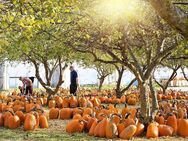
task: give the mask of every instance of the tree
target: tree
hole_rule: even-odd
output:
[[[175,29],[180,33],[186,38],[188,39],[188,19],[187,8],[183,10],[175,6],[175,4],[177,4],[181,5],[181,2],[173,4],[172,0],[149,0],[149,1],[153,7],[157,12],[169,25]]]
[[[182,66],[178,65],[167,65],[168,68],[172,70],[172,71],[169,78],[167,80],[163,82],[164,81],[160,82],[155,79],[155,76],[153,76],[155,81],[162,89],[164,96],[166,93],[166,91],[171,81],[174,80],[174,79],[177,75],[177,70]],[[163,67],[165,67],[164,64]]]
[[[115,69],[113,65],[111,64],[106,64],[99,61],[95,61],[94,56],[93,58],[90,54],[86,53],[82,53],[82,59],[80,60],[80,64],[85,67],[88,68],[92,68],[96,70],[98,74],[98,76],[97,76],[99,80],[99,91],[101,91],[103,84],[107,76],[111,75],[114,71]]]
[[[141,111],[140,119],[145,123],[151,120],[151,115],[149,97],[149,92],[148,94],[149,86],[149,82],[155,68],[165,58],[176,48],[178,44],[181,39],[181,35],[176,35],[175,32],[162,22],[160,18],[155,15],[155,13],[151,13],[151,9],[148,11],[137,12],[139,19],[132,19],[127,18],[126,21],[122,22],[122,19],[120,19],[121,23],[114,24],[107,19],[107,17],[102,17],[102,21],[96,16],[98,18],[89,19],[85,19],[85,25],[83,20],[80,22],[84,25],[79,24],[77,31],[81,31],[76,34],[74,33],[72,46],[77,48],[78,50],[85,51],[89,52],[99,60],[107,63],[112,62],[120,63],[131,71],[135,76],[138,82],[139,89],[140,91]],[[108,60],[103,60],[103,58],[97,54],[96,55],[96,50],[99,51],[108,56]],[[144,7],[147,11],[146,4]],[[156,99],[156,95],[152,97]],[[157,107],[153,107],[153,109],[157,109]],[[145,13],[147,15],[141,15]],[[146,18],[149,21],[145,21]]]
[[[135,78],[132,80],[130,82],[127,86],[123,88],[121,87],[121,83],[123,75],[123,74],[126,69],[123,65],[119,65],[115,64],[114,65],[118,73],[118,79],[117,79],[115,91],[116,91],[116,95],[119,99],[121,97],[124,92],[125,94],[125,90],[126,92],[132,85],[136,80],[136,78]]]
[[[103,84],[107,76],[111,75],[114,71],[114,67],[113,69],[112,65],[104,64],[99,62],[99,63],[96,64],[95,62],[94,66],[94,70],[95,68],[98,74],[99,84],[99,91],[101,91]]]
[[[73,2],[65,1],[53,1],[49,0],[45,1],[36,0],[30,1],[11,1],[2,1],[1,4],[1,8],[0,8],[3,13],[0,15],[2,24],[0,28],[2,32],[2,36],[8,41],[8,45],[1,47],[6,58],[11,61],[15,61],[15,60],[28,62],[33,64],[35,68],[37,78],[41,84],[47,91],[50,95],[56,93],[63,82],[63,72],[67,66],[68,62],[72,62],[72,54],[75,60],[76,56],[73,51],[64,44],[64,42],[66,39],[66,34],[69,30],[73,30],[70,25],[74,23],[72,20],[73,16],[72,12],[76,12]],[[59,80],[54,89],[52,88],[51,79],[53,74],[56,69],[59,69]],[[40,72],[41,65],[45,71],[45,80],[42,79]]]

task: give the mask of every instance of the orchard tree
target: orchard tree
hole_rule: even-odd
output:
[[[5,1],[1,1],[1,5],[0,10],[3,12],[0,14],[1,20],[0,33],[3,38],[7,43],[7,46],[1,46],[1,49],[7,60],[12,61],[24,61],[30,63],[34,65],[37,78],[41,84],[47,91],[50,95],[56,93],[63,82],[63,72],[67,66],[68,63],[73,61],[71,56],[74,56],[74,62],[76,58],[76,56],[73,51],[64,44],[66,40],[66,33],[73,29],[71,25],[74,24],[73,18],[74,16],[73,12],[77,13],[76,7],[74,2],[66,1],[53,1],[49,0],[43,1],[38,0],[28,1],[18,0],[16,1],[9,0]],[[56,69],[60,70],[59,71],[59,79],[54,90],[52,87],[51,80],[53,74]],[[40,72],[40,67],[43,67],[45,71],[45,79],[42,79]]]
[[[93,56],[92,56],[89,54],[84,52],[81,56],[82,56],[81,60],[79,61],[81,65],[85,67],[86,68],[91,68],[97,71],[98,75],[97,75],[99,82],[99,91],[101,91],[102,87],[104,82],[107,77],[108,76],[114,73],[115,69],[115,67],[111,64],[106,64],[99,61],[96,61]]]
[[[136,9],[136,14],[129,15],[125,18],[119,18],[117,22],[109,20],[107,16],[102,16],[101,11],[98,17],[97,15],[94,16],[92,15],[94,12],[90,15],[90,17],[80,21],[77,25],[78,25],[77,33],[73,32],[71,41],[70,46],[75,47],[82,51],[86,51],[92,54],[97,60],[101,60],[107,63],[111,62],[115,63],[120,63],[131,71],[135,76],[138,82],[138,86],[140,91],[140,95],[141,107],[140,118],[142,122],[147,123],[151,120],[151,116],[152,112],[157,111],[157,102],[156,95],[154,91],[151,93],[154,101],[152,106],[152,110],[150,110],[149,92],[151,79],[155,67],[159,65],[161,61],[173,52],[176,48],[180,40],[182,40],[182,37],[174,31],[167,25],[151,10],[150,6],[147,3],[139,2],[140,7]],[[105,60],[103,60],[102,55],[95,53],[99,51],[109,57]],[[140,8],[144,6],[144,9]]]
[[[178,69],[179,70],[181,66],[177,64],[171,64],[167,65],[168,64],[164,65],[163,65],[159,67],[159,69],[163,67],[163,68],[166,67],[168,68],[168,72],[170,69],[171,71],[168,78],[165,80],[159,81],[154,77],[156,76],[153,76],[155,81],[159,87],[161,87],[163,94],[166,95],[166,91],[171,81],[175,79],[173,78],[176,78],[177,74]]]
[[[136,80],[136,78],[135,78],[132,80],[130,82],[127,86],[122,88],[121,82],[122,82],[123,75],[126,69],[124,65],[120,64],[114,64],[115,67],[117,72],[118,72],[118,79],[117,79],[115,91],[116,91],[116,96],[120,98],[133,84]]]

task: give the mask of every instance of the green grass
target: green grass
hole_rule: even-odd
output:
[[[35,131],[33,131],[27,132],[22,130],[24,129],[18,129],[12,130],[4,128],[0,128],[0,140],[3,141],[21,141],[25,140],[34,141],[61,141],[59,140],[67,141],[71,140],[71,141],[75,140],[76,141],[81,141],[88,140],[93,141],[91,140],[95,140],[98,138],[88,136],[87,134],[83,133],[79,133],[70,135],[62,131],[51,131],[43,129],[39,129]]]

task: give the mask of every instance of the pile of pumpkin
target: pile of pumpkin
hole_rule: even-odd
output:
[[[188,120],[186,117],[187,111],[182,117],[178,117],[175,113],[166,114],[164,115],[159,112],[156,117],[155,120],[147,125],[142,124],[137,116],[139,115],[139,109],[125,107],[124,109],[120,110],[114,107],[114,105],[110,105],[107,107],[100,106],[96,108],[83,108],[79,110],[77,109],[70,109],[65,108],[60,111],[60,119],[68,119],[73,118],[66,126],[66,132],[68,133],[83,132],[87,132],[91,136],[106,138],[116,138],[118,137],[122,139],[131,139],[132,137],[146,135],[147,138],[156,138],[162,136],[172,136],[177,134],[182,137],[188,137],[188,124]],[[64,117],[64,115],[69,115],[68,117]]]
[[[3,126],[7,128],[14,129],[19,127],[23,125],[24,130],[27,131],[33,130],[39,127],[42,128],[48,128],[48,121],[46,115],[46,114],[43,109],[41,103],[41,98],[37,98],[35,99],[32,97],[31,96],[29,100],[24,96],[19,96],[14,93],[10,96],[5,96],[4,95],[3,100],[0,104],[0,126]]]
[[[176,99],[181,100],[188,100],[188,96],[187,92],[177,91],[168,91],[166,95],[165,95],[160,91],[159,90],[157,96],[158,100],[172,100]]]

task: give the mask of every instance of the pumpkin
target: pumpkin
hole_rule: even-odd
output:
[[[73,117],[73,119],[82,119],[82,116],[79,114],[75,114]]]
[[[29,113],[27,113],[25,118],[24,125],[24,130],[29,131],[34,130],[36,126],[37,123],[36,118],[33,114]]]
[[[124,94],[120,99],[121,104],[122,103],[125,103],[126,101],[126,96]]]
[[[93,101],[93,106],[95,107],[99,107],[100,105],[100,100],[96,98],[94,98]]]
[[[11,115],[12,117],[11,111],[7,111],[4,113],[3,114],[4,127],[8,127],[9,125],[9,121],[8,120]]]
[[[124,117],[128,112],[129,114],[129,110],[126,103],[125,102],[125,106],[122,110],[121,115]]]
[[[166,122],[166,125],[171,126],[173,129],[173,134],[176,134],[177,132],[177,119],[175,115],[173,114],[169,114]]]
[[[7,104],[3,103],[0,103],[0,112],[3,112],[4,106]]]
[[[165,119],[161,113],[160,115],[156,116],[156,122],[158,122],[160,124],[165,124]]]
[[[35,116],[36,122],[35,128],[38,128],[39,126],[39,113],[35,111],[31,111],[33,112],[29,112]]]
[[[159,132],[159,136],[172,136],[173,132],[173,128],[171,126],[165,125],[159,125],[158,128]]]
[[[63,99],[59,96],[57,96],[55,102],[56,100],[56,104],[58,108],[61,108],[62,106]]]
[[[64,120],[67,119],[71,119],[73,113],[72,109],[68,108],[63,108],[61,109],[59,115],[60,113],[60,119]]]
[[[117,127],[115,123],[114,123],[109,119],[107,119],[106,127],[105,131],[106,129],[106,138],[111,138],[109,139],[116,137],[116,136],[118,133]]]
[[[26,113],[28,113],[34,108],[34,104],[33,103],[29,103],[25,105]]]
[[[18,116],[13,113],[12,114],[9,118],[8,116],[8,127],[11,129],[15,129],[19,127],[20,125],[20,120]]]
[[[55,99],[54,101],[53,99],[49,101],[48,106],[50,108],[55,108],[56,106],[56,104]]]
[[[121,119],[121,115],[119,114],[114,113],[113,115],[112,113],[111,120],[111,121],[117,125],[120,123]]]
[[[19,118],[21,123],[23,123],[25,119],[25,116],[23,112],[21,111],[16,111],[15,113]]]
[[[136,101],[137,103],[136,98],[132,97],[130,97],[129,99],[128,97],[127,103],[130,105],[136,105]]]
[[[146,137],[149,138],[157,138],[159,135],[158,124],[154,122],[152,123],[150,123],[147,128],[147,130]]]
[[[139,136],[143,133],[145,128],[144,124],[143,124],[139,122],[138,122],[136,126],[137,128],[136,132],[135,132],[134,136]]]
[[[85,116],[83,115],[88,115],[92,116],[93,114],[93,110],[90,108],[84,108],[83,110],[83,114],[81,115]]]
[[[184,137],[188,137],[188,129],[187,131],[188,127],[188,119],[178,119],[178,123],[177,134],[180,136]]]
[[[95,121],[97,122],[97,119],[93,117],[91,117],[88,121],[86,127],[87,131],[90,131],[90,129]]]
[[[79,99],[79,106],[82,107],[86,107],[87,105],[87,99],[83,97]]]
[[[98,121],[96,120],[94,120],[88,134],[91,136],[95,134],[94,133],[95,129],[98,124]]]
[[[76,108],[78,105],[78,101],[76,97],[75,96],[71,96],[70,100],[69,101],[71,109],[72,108]]]
[[[107,123],[107,118],[104,118],[103,120],[98,123],[94,130],[94,136],[101,137],[106,137],[106,131],[105,131]]]
[[[82,115],[83,113],[83,108],[79,108],[81,107],[77,108],[74,108],[73,111],[73,115],[78,114]]]
[[[84,129],[84,121],[82,120],[77,119],[70,121],[66,126],[66,132],[69,133],[82,132]]]
[[[0,112],[0,127],[4,125],[3,116],[2,112],[1,114]]]
[[[41,128],[48,128],[49,127],[47,118],[45,118],[47,117],[43,114],[39,116],[39,124]]]
[[[130,125],[124,129],[120,134],[120,138],[123,139],[131,139],[134,135],[137,129],[138,128],[134,125]]]
[[[125,128],[129,126],[130,125],[135,125],[135,121],[131,118],[129,118],[131,115],[131,113],[129,113],[125,116],[124,123]]]
[[[62,102],[62,108],[68,108],[69,106],[69,97],[65,97]]]
[[[52,119],[58,119],[59,113],[59,109],[57,108],[51,108],[49,112],[49,118]]]
[[[118,135],[120,135],[120,134],[125,128],[125,126],[123,122],[122,122],[118,124],[117,127],[118,131]]]

